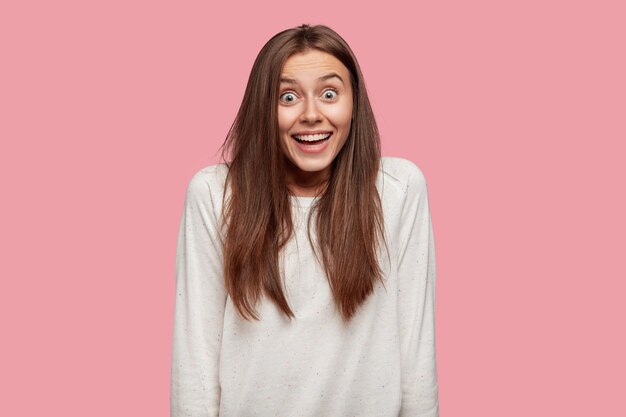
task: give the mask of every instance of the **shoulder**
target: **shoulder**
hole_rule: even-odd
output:
[[[426,191],[427,184],[425,175],[419,166],[413,162],[407,159],[396,157],[381,157],[380,176],[381,186],[385,187],[389,186],[402,194],[404,198],[418,195]]]
[[[218,202],[222,201],[226,179],[228,171],[228,166],[223,163],[205,166],[195,171],[188,182],[186,193],[187,199],[199,202],[210,203],[214,205]]]
[[[188,190],[196,192],[201,192],[207,189],[223,189],[226,177],[228,172],[228,168],[226,164],[220,163],[221,164],[209,165],[201,168],[194,172],[188,183]]]

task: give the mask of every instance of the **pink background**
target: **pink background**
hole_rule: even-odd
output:
[[[625,248],[626,30],[623,1],[448,1],[403,3],[387,1],[373,7],[361,2],[281,2],[212,4],[208,1],[12,1],[0,5],[0,176],[2,195],[1,236],[2,416],[169,416],[169,385],[174,292],[175,245],[187,182],[196,170],[218,161],[217,151],[235,117],[254,58],[265,42],[278,31],[304,23],[329,25],[348,41],[360,61],[384,142],[384,154],[411,159],[423,169],[428,182],[437,253],[437,335],[441,416],[625,416],[624,391]]]

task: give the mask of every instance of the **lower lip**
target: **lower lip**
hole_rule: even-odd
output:
[[[296,143],[297,147],[303,152],[313,154],[324,152],[323,151],[327,148],[328,144],[332,138],[332,133],[329,138],[323,141],[313,144],[301,143],[292,137],[292,140]]]

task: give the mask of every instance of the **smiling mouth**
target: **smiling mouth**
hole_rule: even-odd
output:
[[[322,143],[328,140],[332,135],[332,133],[325,133],[327,134],[307,135],[292,135],[292,139],[293,138],[299,143],[307,145],[313,145]]]

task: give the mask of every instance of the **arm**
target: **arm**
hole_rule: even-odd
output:
[[[402,211],[404,227],[401,233],[401,242],[399,259],[398,282],[399,324],[401,341],[402,383],[403,396],[400,417],[438,417],[438,384],[435,343],[435,250],[432,224],[430,216],[426,181],[422,172],[417,166],[411,163],[408,172],[407,198]]]
[[[222,270],[222,245],[218,235],[218,222],[211,195],[206,173],[197,172],[192,178],[187,188],[185,204],[179,230],[176,254],[176,288],[172,351],[171,383],[170,388],[170,417],[218,417],[220,394],[219,373],[219,360],[226,293],[223,283]]]

